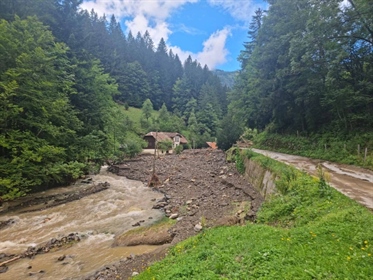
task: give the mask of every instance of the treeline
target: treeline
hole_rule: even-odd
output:
[[[0,197],[7,199],[23,195],[32,189],[66,183],[77,178],[108,159],[119,158],[125,154],[132,155],[142,149],[141,133],[135,129],[123,112],[129,106],[141,107],[150,101],[154,108],[163,112],[158,120],[147,121],[144,126],[149,129],[156,128],[181,129],[200,144],[216,136],[219,129],[219,119],[227,112],[226,89],[208,68],[189,58],[182,64],[177,55],[168,50],[163,39],[156,48],[148,33],[126,36],[114,16],[109,21],[104,17],[98,17],[96,13],[78,10],[82,0],[5,0],[0,2],[0,149]]]
[[[302,0],[267,0],[270,5],[268,11],[257,10],[252,20],[248,34],[249,39],[240,55],[241,69],[233,93],[230,97],[229,117],[227,122],[242,123],[248,127],[266,130],[272,133],[290,134],[304,136],[327,133],[340,137],[373,131],[373,2],[368,0],[330,0],[326,1]]]

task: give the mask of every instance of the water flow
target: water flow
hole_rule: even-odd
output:
[[[161,218],[163,213],[158,210],[151,209],[153,204],[152,199],[160,199],[163,195],[153,191],[140,182],[127,179],[108,173],[104,167],[100,174],[93,176],[94,183],[105,182],[111,183],[109,189],[83,198],[78,200],[40,211],[19,214],[15,213],[0,216],[0,220],[14,219],[15,223],[0,231],[0,253],[17,254],[24,252],[30,246],[41,245],[54,238],[60,238],[71,233],[78,233],[87,237],[68,248],[45,254],[38,255],[33,259],[23,259],[9,265],[9,269],[6,273],[0,274],[0,279],[24,279],[32,274],[33,279],[75,279],[92,272],[105,265],[116,261],[131,254],[140,254],[154,250],[155,246],[120,247],[111,248],[115,236],[133,228],[132,225],[141,220],[146,221],[141,225],[148,225]],[[67,256],[62,262],[57,259],[63,255]],[[83,186],[71,186],[67,189],[79,188]],[[57,189],[49,191],[55,194]],[[66,188],[59,191],[66,192]],[[49,195],[48,190],[44,195]]]

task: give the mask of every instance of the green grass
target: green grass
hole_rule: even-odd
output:
[[[130,107],[126,111],[124,107],[123,108],[123,112],[125,116],[127,116],[132,123],[133,127],[133,130],[138,134],[144,134],[148,132],[150,131],[146,131],[141,127],[141,123],[140,121],[142,117],[142,111],[140,108]],[[152,113],[152,117],[150,118],[158,118],[159,114],[159,112],[154,110]]]
[[[373,133],[370,132],[353,135],[340,135],[332,133],[328,133],[317,135],[313,135],[308,137],[293,135],[285,135],[263,132],[254,136],[254,146],[258,148],[298,155],[319,159],[327,160],[340,163],[356,165],[371,169],[373,170]],[[365,148],[367,148],[367,155],[365,158]],[[358,145],[360,145],[360,151],[358,154]]]
[[[243,155],[258,162],[278,175],[278,183],[283,184],[283,189],[265,202],[258,213],[257,223],[243,226],[221,227],[207,230],[174,246],[168,256],[162,261],[148,268],[135,279],[292,279],[372,279],[373,271],[373,216],[371,212],[327,185],[321,172],[321,178],[313,178],[286,165],[250,152]]]

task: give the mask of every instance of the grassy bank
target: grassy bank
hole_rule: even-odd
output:
[[[327,160],[342,163],[356,165],[368,168],[373,170],[373,133],[365,133],[353,135],[345,135],[343,136],[330,133],[331,134],[313,135],[308,137],[293,135],[282,135],[273,133],[263,132],[254,136],[253,140],[257,148],[265,149],[292,154],[300,155],[312,158]]]
[[[175,246],[164,260],[150,267],[134,279],[324,279],[371,279],[373,268],[373,231],[373,216],[371,212],[333,189],[326,184],[327,175],[320,169],[318,178],[313,178],[286,165],[250,152],[245,152],[242,156],[255,160],[278,175],[279,192],[266,201],[258,214],[257,223],[249,223],[244,226],[222,227],[210,229]]]

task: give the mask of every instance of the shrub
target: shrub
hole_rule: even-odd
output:
[[[157,144],[158,149],[159,149],[163,152],[161,153],[167,152],[172,149],[173,142],[170,140],[162,140],[164,141],[159,141]]]
[[[124,156],[131,158],[135,157],[136,156],[141,152],[144,147],[146,147],[146,142],[143,140],[139,138],[137,139],[129,138],[131,139],[127,139],[123,145],[122,143],[122,150],[124,154]]]
[[[177,154],[181,154],[181,153],[183,150],[183,146],[182,145],[178,145],[177,147],[176,145],[175,152]]]

